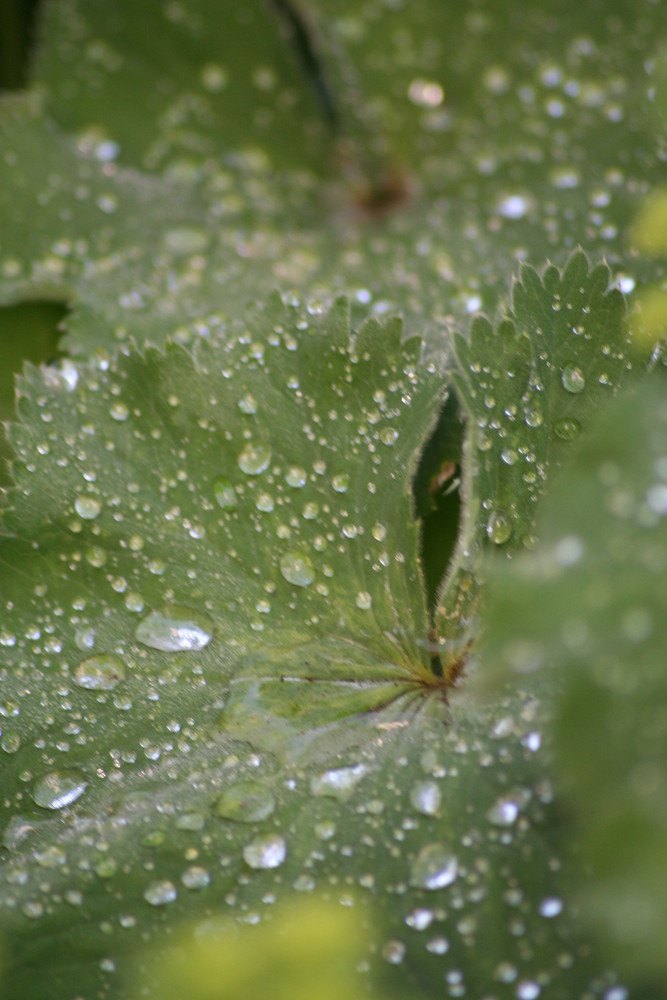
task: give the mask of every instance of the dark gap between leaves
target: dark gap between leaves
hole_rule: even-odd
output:
[[[455,394],[450,393],[443,405],[436,424],[422,452],[413,482],[413,495],[416,515],[421,522],[420,543],[420,560],[423,573],[429,616],[433,615],[436,606],[438,589],[446,573],[458,539],[461,511],[460,483],[464,426]],[[433,663],[433,669],[437,674],[437,664]]]
[[[11,90],[24,88],[27,84],[30,65],[31,51],[34,40],[35,26],[39,8],[43,0],[0,0],[0,90]]]
[[[36,300],[0,308],[0,424],[15,418],[15,375],[21,373],[25,361],[35,365],[50,364],[66,356],[59,348],[59,341],[62,334],[62,322],[69,311],[64,304],[52,301]],[[4,429],[0,434],[0,487],[6,487],[11,483],[8,462],[13,456]]]

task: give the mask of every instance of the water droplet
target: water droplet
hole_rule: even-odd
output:
[[[390,964],[397,965],[403,961],[406,951],[406,945],[400,940],[393,939],[386,942],[383,947],[381,953],[383,959]]]
[[[313,795],[321,797],[331,797],[343,801],[349,798],[355,787],[367,772],[365,765],[359,764],[354,766],[328,770],[311,780],[310,788]]]
[[[577,437],[580,431],[580,425],[579,421],[575,419],[561,418],[554,424],[554,432],[561,440],[570,441]]]
[[[178,895],[178,892],[175,885],[168,879],[153,880],[143,892],[144,899],[150,904],[154,906],[160,906],[168,904],[176,900]]]
[[[275,800],[268,788],[256,782],[250,781],[244,781],[227,788],[214,807],[214,812],[219,816],[233,821],[250,823],[264,820],[271,815],[275,807]]]
[[[292,550],[290,550],[281,557],[280,564],[280,571],[284,578],[290,583],[296,586],[305,587],[312,583],[315,577],[315,572],[313,564],[309,557],[305,554]]]
[[[364,591],[360,591],[357,595],[355,603],[358,608],[362,610],[369,610],[372,606],[372,597],[368,592]]]
[[[441,802],[441,792],[439,786],[433,781],[427,781],[419,783],[411,789],[410,800],[413,806],[422,814],[432,816],[437,815]]]
[[[204,888],[210,884],[211,878],[210,874],[206,869],[199,866],[191,866],[182,873],[181,880],[185,887],[192,890]]]
[[[231,482],[227,479],[223,477],[219,477],[214,481],[213,486],[215,498],[217,503],[221,508],[226,510],[235,508],[238,502],[237,495]]]
[[[254,443],[250,442],[243,449],[238,458],[238,465],[243,472],[249,475],[259,475],[268,468],[271,458],[271,450],[269,446],[261,443]]]
[[[31,793],[34,801],[40,807],[53,810],[58,810],[69,806],[82,796],[87,787],[88,783],[80,772],[73,771],[55,771],[48,774],[39,779],[34,786]]]
[[[539,908],[539,914],[546,918],[553,918],[557,916],[562,912],[563,906],[562,901],[556,897],[550,897],[541,901]]]
[[[521,982],[517,985],[516,994],[518,1000],[535,1000],[541,994],[541,988],[538,983],[526,980]]]
[[[253,869],[271,869],[279,867],[285,860],[287,852],[286,842],[282,836],[278,834],[272,833],[256,837],[243,847],[243,857],[246,863]]]
[[[511,466],[515,464],[518,460],[518,453],[516,449],[509,447],[505,447],[501,452],[501,459],[505,465]]]
[[[648,507],[653,513],[662,516],[667,514],[667,484],[663,483],[656,483],[646,491],[645,500]]]
[[[300,488],[304,486],[307,480],[306,470],[298,466],[291,466],[288,470],[285,476],[285,479],[288,485],[294,488]]]
[[[101,505],[100,501],[93,497],[87,496],[76,497],[74,506],[76,511],[82,519],[93,520],[99,516],[101,509]]]
[[[542,426],[543,422],[543,414],[537,407],[525,406],[524,409],[524,421],[526,425],[535,428]]]
[[[21,745],[21,740],[19,734],[14,732],[6,732],[3,736],[0,745],[5,752],[12,754],[18,751]]]
[[[189,608],[177,605],[168,605],[161,609],[152,612],[140,622],[135,631],[135,638],[144,645],[163,651],[170,652],[202,649],[211,641],[214,626],[208,617]]]
[[[516,820],[519,814],[519,806],[515,800],[504,798],[499,798],[487,812],[486,817],[491,824],[498,826],[511,826]]]
[[[257,411],[257,401],[253,395],[248,393],[238,401],[238,407],[245,415],[254,415]]]
[[[410,84],[408,90],[408,96],[410,101],[417,106],[427,108],[434,108],[441,105],[444,99],[444,91],[442,87],[438,82],[421,79],[415,79]]]
[[[111,418],[118,422],[122,422],[128,419],[129,413],[129,407],[124,403],[116,400],[111,406],[109,411]]]
[[[383,444],[387,446],[391,446],[398,440],[399,434],[395,428],[386,427],[380,433],[380,439]]]
[[[120,659],[111,655],[102,654],[88,658],[78,665],[74,673],[74,681],[79,686],[91,690],[112,690],[125,676],[124,666]]]
[[[511,521],[503,512],[495,511],[490,516],[487,521],[486,532],[490,540],[496,544],[501,545],[508,541],[512,534],[513,529]]]
[[[586,379],[584,374],[580,368],[572,363],[568,363],[563,368],[561,374],[561,381],[564,389],[571,394],[579,394],[584,391],[586,384]]]
[[[381,542],[386,538],[386,528],[383,524],[376,523],[372,529],[372,535],[375,540]]]
[[[210,93],[219,93],[226,87],[228,80],[228,75],[225,69],[221,65],[211,63],[203,66],[200,75],[202,87]]]
[[[498,206],[499,213],[505,218],[514,220],[523,218],[528,213],[530,205],[528,199],[519,194],[511,194],[502,199]]]
[[[332,486],[335,491],[339,493],[345,493],[348,489],[350,480],[348,474],[342,474],[336,475],[332,478]]]
[[[452,855],[444,844],[434,843],[424,847],[418,854],[411,867],[410,878],[410,884],[415,887],[430,890],[436,890],[448,886],[454,882],[458,875],[458,859]]]

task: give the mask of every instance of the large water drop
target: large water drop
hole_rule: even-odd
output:
[[[135,631],[135,638],[144,645],[167,652],[202,650],[210,641],[213,633],[213,624],[207,616],[190,608],[178,605],[167,605],[161,609],[152,612],[140,622]]]
[[[35,784],[32,790],[32,798],[38,806],[52,810],[59,810],[72,804],[84,794],[88,783],[80,772],[71,770],[69,771],[53,771],[39,779]]]

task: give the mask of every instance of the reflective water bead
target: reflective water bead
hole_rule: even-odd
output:
[[[393,939],[386,942],[383,947],[381,953],[383,959],[390,964],[397,965],[403,961],[406,951],[406,945],[401,941]]]
[[[199,650],[206,646],[211,640],[213,632],[213,624],[207,616],[189,608],[178,605],[169,605],[151,613],[141,621],[135,630],[135,638],[144,645],[163,651],[169,652]]]
[[[271,869],[279,867],[285,860],[287,853],[287,847],[284,839],[280,834],[272,833],[256,837],[243,847],[242,855],[246,863],[253,869]]]
[[[307,480],[306,470],[299,466],[291,466],[285,475],[285,479],[288,485],[294,488],[300,488],[304,486]]]
[[[350,480],[348,474],[341,474],[339,475],[335,475],[332,479],[332,487],[336,492],[343,493],[348,490]]]
[[[238,458],[238,465],[243,472],[249,475],[259,475],[268,468],[271,458],[271,450],[269,446],[261,443],[255,443],[249,442],[242,451]]]
[[[512,534],[513,529],[511,521],[503,512],[495,511],[489,516],[486,527],[486,533],[490,540],[496,544],[501,545],[508,541]]]
[[[387,446],[392,446],[397,441],[399,434],[395,428],[384,428],[380,433],[380,439],[383,444]]]
[[[448,886],[456,880],[459,871],[457,858],[451,854],[446,845],[439,843],[433,843],[424,847],[417,855],[411,867],[410,874],[410,884],[418,888],[423,888],[429,890],[437,890]]]
[[[308,555],[292,550],[290,550],[281,557],[280,564],[280,570],[282,575],[286,581],[296,586],[305,587],[312,583],[315,577],[314,565]]]
[[[257,411],[257,401],[252,394],[248,393],[241,398],[237,404],[239,409],[246,415],[254,415]]]
[[[78,665],[74,673],[74,680],[77,685],[90,690],[112,690],[125,676],[125,670],[122,661],[117,657],[111,655],[101,654],[87,659]]]
[[[81,797],[87,788],[88,782],[80,772],[72,771],[54,771],[37,780],[31,793],[33,799],[38,806],[52,810],[59,810],[72,804]]]
[[[492,824],[498,826],[511,826],[516,820],[519,814],[519,807],[517,803],[511,799],[503,798],[499,798],[490,808],[486,814],[487,820]]]
[[[226,477],[218,477],[213,484],[214,496],[219,507],[223,509],[228,510],[235,508],[238,502],[237,495],[231,482]]]
[[[185,887],[192,890],[201,889],[210,884],[211,878],[210,873],[205,869],[199,866],[191,866],[182,873],[181,877],[181,881]]]
[[[153,880],[143,892],[144,899],[150,904],[154,906],[159,906],[169,904],[177,899],[178,893],[175,885],[169,879]]]
[[[425,781],[419,783],[412,788],[410,795],[410,800],[413,806],[420,812],[425,815],[432,816],[437,815],[441,802],[441,792],[439,786],[433,781]]]
[[[332,797],[344,802],[352,793],[355,787],[365,775],[367,770],[364,764],[358,764],[353,766],[327,770],[311,780],[310,787],[312,794],[316,796]]]
[[[76,511],[82,519],[93,520],[99,516],[101,509],[101,504],[99,500],[93,497],[87,496],[81,496],[76,498],[74,506]]]
[[[577,419],[561,418],[554,423],[554,432],[561,440],[570,441],[577,437],[580,431],[580,424]]]
[[[572,394],[579,394],[584,391],[586,384],[586,379],[584,374],[581,369],[573,363],[568,363],[563,368],[561,374],[561,382],[565,390]]]

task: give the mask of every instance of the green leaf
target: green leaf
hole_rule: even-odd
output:
[[[509,555],[533,541],[534,524],[540,498],[552,480],[553,468],[560,464],[597,409],[626,381],[634,363],[640,362],[631,346],[622,293],[610,287],[610,274],[605,264],[589,268],[585,255],[579,251],[570,258],[562,273],[550,265],[541,277],[530,266],[524,266],[513,290],[511,309],[495,330],[484,316],[473,321],[469,340],[457,336],[455,344],[459,367],[454,381],[469,415],[465,477],[466,515],[452,567],[439,601],[443,633],[456,632],[474,610],[478,589],[470,584],[483,551],[497,548]]]
[[[240,12],[203,1],[189,7],[155,5],[148,14],[126,0],[47,4],[36,90],[56,130],[33,117],[3,125],[0,208],[11,224],[0,236],[0,296],[8,302],[46,285],[54,295],[76,300],[81,316],[70,319],[67,348],[81,356],[132,335],[138,342],[196,338],[212,326],[218,328],[277,285],[313,302],[329,304],[340,291],[380,314],[401,309],[409,332],[425,336],[432,350],[448,349],[449,334],[480,308],[495,310],[519,261],[554,254],[561,264],[576,243],[608,259],[629,288],[657,270],[627,253],[627,231],[643,189],[662,173],[643,85],[647,40],[657,32],[654,6],[623,4],[614,19],[585,7],[564,18],[518,4],[444,12],[437,0],[425,0],[408,13],[371,2],[347,7],[314,4],[303,17],[325,80],[340,109],[342,152],[337,160],[323,109],[286,22],[255,1]],[[221,284],[227,289],[224,309],[211,313],[209,305]]]
[[[12,959],[5,986],[13,997],[34,1000],[36,968],[45,1000],[83,991],[121,996],[147,939],[169,948],[168,927],[222,912],[252,922],[299,890],[348,901],[355,886],[371,942],[368,965],[374,978],[439,990],[444,976],[478,994],[497,980],[501,996],[544,982],[559,1000],[578,993],[600,971],[586,958],[563,964],[559,956],[580,951],[579,928],[562,899],[546,757],[538,751],[541,708],[532,694],[523,692],[485,712],[459,695],[455,723],[448,726],[442,679],[432,674],[426,605],[419,579],[417,525],[411,521],[411,475],[417,451],[442,399],[441,378],[419,360],[419,343],[400,343],[400,325],[369,322],[351,337],[344,302],[324,317],[309,317],[276,299],[248,320],[239,339],[199,344],[195,361],[177,344],[80,370],[77,385],[31,370],[21,384],[21,422],[12,427],[17,485],[4,518],[3,566],[12,584],[3,620],[4,847],[2,923]],[[539,902],[560,899],[556,920]]]
[[[541,541],[535,552],[495,568],[488,594],[487,632],[481,659],[491,669],[510,671],[523,679],[537,671],[559,676],[562,692],[555,709],[555,741],[560,784],[569,801],[571,820],[593,874],[581,891],[581,905],[599,931],[613,961],[636,981],[662,993],[667,982],[665,948],[667,867],[665,863],[667,756],[664,716],[667,682],[664,660],[667,553],[667,471],[664,448],[667,429],[664,377],[656,376],[636,393],[624,396],[598,423],[549,497],[541,524]]]

